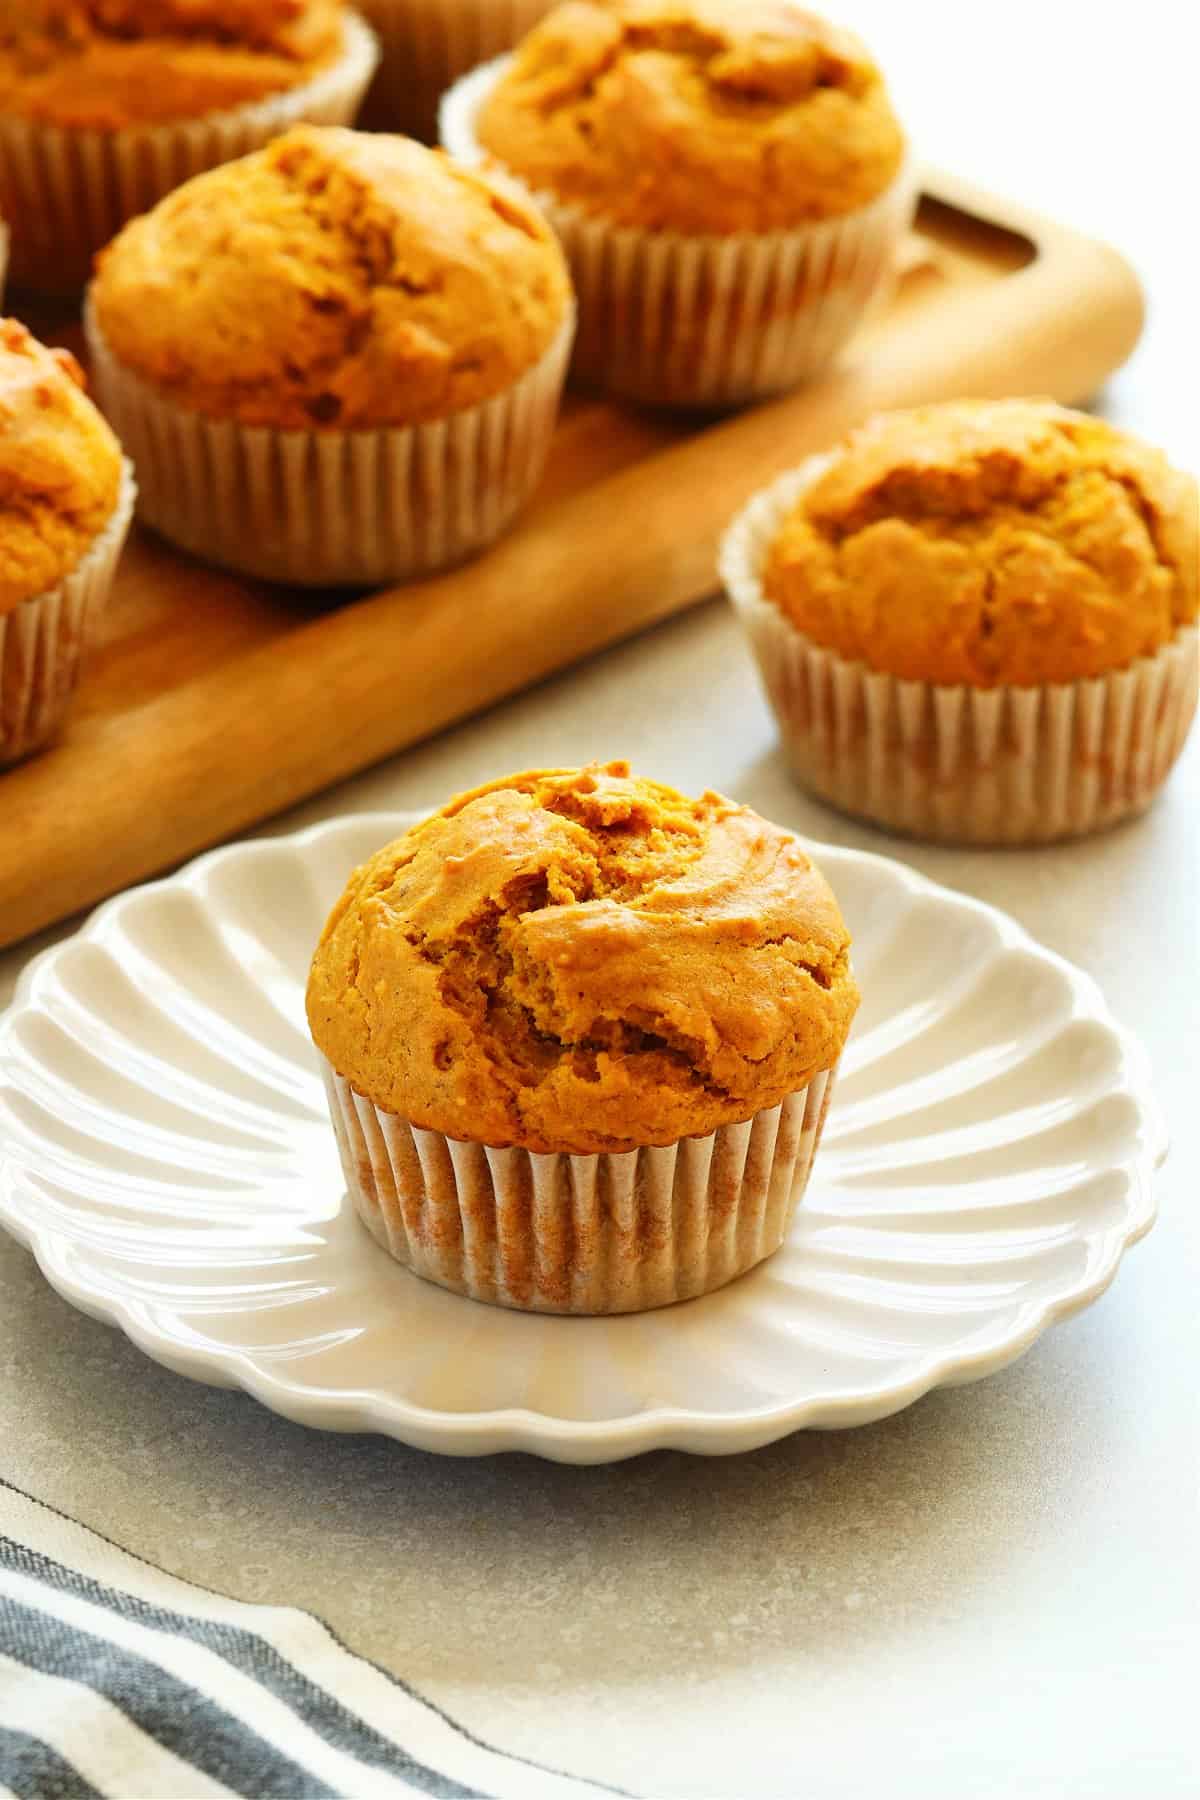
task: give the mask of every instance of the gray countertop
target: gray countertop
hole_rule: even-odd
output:
[[[506,769],[627,754],[640,770],[690,789],[713,784],[811,836],[899,854],[936,879],[994,902],[1098,979],[1114,1012],[1145,1040],[1175,1141],[1160,1183],[1161,1221],[1096,1307],[1053,1330],[1011,1369],[979,1385],[935,1393],[892,1420],[847,1434],[804,1433],[753,1455],[710,1461],[663,1453],[607,1468],[575,1469],[514,1457],[446,1461],[379,1439],[325,1436],[271,1416],[245,1395],[202,1388],[170,1374],[50,1292],[26,1252],[0,1238],[0,1432],[7,1478],[168,1569],[242,1598],[298,1604],[501,1746],[651,1795],[1105,1796],[1195,1794],[1199,1782],[1191,1668],[1199,1662],[1197,1291],[1200,1280],[1198,1053],[1200,734],[1154,812],[1136,824],[1077,847],[995,854],[900,846],[808,802],[788,780],[746,655],[726,609],[712,603],[300,809],[279,830],[345,810],[423,805]],[[1026,95],[1006,143],[946,72],[980,52],[964,9],[917,3],[901,22],[876,5],[855,10],[928,118],[942,162],[947,138],[969,143],[966,171],[1132,245],[1156,302],[1150,338],[1104,401],[1109,413],[1196,466],[1194,286],[1176,224],[1147,203],[1162,168],[1191,166],[1192,65],[1161,35],[1153,59],[1155,120],[1122,111],[1120,132],[1103,128],[1128,101],[1127,38],[1089,9],[1086,44],[1050,15],[1083,9],[1012,5],[987,94],[1021,79]],[[1160,0],[1138,11],[1144,33],[1171,31],[1175,8]],[[29,946],[0,958],[0,1003],[7,999]],[[1069,55],[1091,58],[1075,95],[1060,80]],[[940,33],[938,68],[927,67],[912,34]],[[1079,156],[1066,143],[1063,119],[1078,119]]]

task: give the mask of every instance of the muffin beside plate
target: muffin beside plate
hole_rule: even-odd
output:
[[[460,796],[356,870],[328,922],[312,963],[307,1000],[310,1027],[322,1060],[347,1183],[360,1217],[389,1252],[427,1279],[479,1299],[533,1311],[593,1314],[643,1310],[714,1290],[772,1254],[784,1238],[817,1148],[839,1058],[857,1006],[846,928],[829,887],[793,836],[711,791],[694,801],[614,763],[580,770],[527,772]]]
[[[1182,749],[1197,705],[1198,488],[1159,453],[1098,419],[1043,401],[952,402],[878,417],[850,435],[830,454],[810,459],[751,503],[725,538],[722,577],[750,637],[795,770],[804,786],[846,811],[920,837],[978,843],[1032,843],[1085,834],[1146,808]]]
[[[451,153],[468,163],[493,162],[531,190],[563,240],[579,297],[581,322],[575,367],[581,379],[645,402],[693,408],[727,407],[792,386],[829,364],[886,282],[914,205],[913,167],[881,75],[858,39],[781,0],[569,0],[532,31],[513,56],[479,70],[454,87],[442,107],[442,140]]]
[[[45,349],[16,320],[0,319],[0,768],[43,746],[57,730],[76,687],[108,593],[130,521],[134,496],[133,475],[107,425],[85,395],[82,370],[68,353]]]
[[[339,0],[154,0],[26,0],[18,9],[0,9],[0,211],[13,225],[12,268],[14,283],[47,293],[74,293],[86,282],[94,254],[126,222],[190,176],[254,150],[294,123],[347,124],[353,120],[378,60],[375,38],[359,17]]]
[[[250,157],[195,178],[128,226],[101,256],[85,319],[98,394],[138,470],[141,517],[185,549],[235,570],[299,584],[379,584],[451,565],[498,536],[537,483],[549,448],[575,318],[567,273],[556,241],[532,205],[405,138],[299,126]]]

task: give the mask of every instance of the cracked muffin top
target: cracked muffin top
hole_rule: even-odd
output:
[[[783,230],[850,212],[874,200],[897,176],[905,142],[879,72],[859,40],[785,0],[575,0],[559,7],[526,37],[475,121],[479,143],[529,185],[621,226],[704,235]]]
[[[1161,647],[1198,613],[1197,483],[1172,468],[1162,454],[1092,417],[1040,400],[951,403],[876,417],[844,439],[782,526],[765,560],[763,590],[809,638],[843,656],[904,679],[981,686],[1066,682],[1108,674]]]
[[[792,835],[713,792],[693,801],[615,764],[520,774],[458,797],[356,870],[327,924],[313,962],[306,1001],[313,1039],[335,1069],[374,1104],[453,1137],[541,1152],[614,1153],[706,1133],[779,1102],[837,1061],[857,1005],[846,929],[831,890]]]
[[[71,573],[112,517],[121,487],[122,459],[115,437],[85,394],[82,370],[67,352],[43,348],[16,320],[0,319],[0,618],[25,601],[53,590]]]
[[[248,425],[289,429],[402,427],[476,406],[508,387],[546,351],[565,322],[570,302],[569,280],[558,244],[533,206],[406,138],[300,125],[250,156],[192,179],[125,228],[99,258],[90,297],[101,331],[120,362],[188,409]]]
[[[55,126],[107,130],[193,118],[250,104],[304,83],[343,51],[343,0],[27,0],[15,8],[0,4],[0,111]]]

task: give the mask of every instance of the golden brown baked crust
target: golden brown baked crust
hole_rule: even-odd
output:
[[[254,426],[359,428],[409,425],[475,406],[508,387],[544,353],[560,329],[569,304],[569,282],[558,244],[535,209],[407,139],[301,126],[278,138],[264,150],[192,179],[126,227],[100,257],[92,300],[102,333],[121,362],[189,409]]]
[[[27,0],[14,11],[0,7],[0,111],[56,126],[108,130],[201,117],[252,103],[302,84],[341,53],[344,43],[343,0]]]
[[[557,8],[519,46],[512,65],[482,108],[476,131],[481,144],[529,185],[620,225],[697,235],[772,232],[852,212],[876,198],[893,180],[903,159],[904,141],[879,72],[858,40],[784,0],[581,0]]]
[[[53,590],[71,573],[113,515],[120,488],[122,461],[115,437],[83,391],[83,373],[68,352],[46,350],[16,320],[0,319],[0,617],[29,599]]]
[[[841,655],[902,678],[945,684],[1026,685],[1072,681],[1110,673],[1161,647],[1198,612],[1197,485],[1153,450],[1097,419],[1037,399],[1000,402],[958,402],[880,416],[849,435],[781,528],[764,568],[764,591],[811,639]]]
[[[752,1116],[798,1090],[839,1056],[857,1005],[845,925],[829,888],[792,835],[712,792],[695,801],[613,765],[522,774],[460,796],[356,870],[321,936],[308,985],[308,1018],[315,1042],[337,1071],[376,1105],[460,1140],[586,1154],[668,1143]]]

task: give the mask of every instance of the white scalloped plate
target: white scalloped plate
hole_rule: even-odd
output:
[[[845,1427],[884,1417],[939,1384],[976,1379],[1012,1361],[1052,1322],[1097,1297],[1154,1216],[1152,1172],[1166,1145],[1139,1048],[1115,1026],[1091,980],[1033,942],[1008,918],[886,859],[836,847],[816,847],[851,924],[863,1000],[813,1179],[788,1244],[766,1264],[718,1294],[641,1317],[575,1320],[521,1315],[476,1304],[422,1283],[381,1252],[349,1213],[302,1005],[308,960],[323,919],[351,867],[409,821],[394,814],[350,817],[295,836],[232,846],[103,906],[77,935],[31,962],[0,1028],[0,1219],[33,1250],[53,1287],[87,1312],[117,1324],[152,1357],[189,1377],[246,1388],[270,1408],[314,1427],[381,1431],[426,1449],[461,1455],[519,1449],[582,1464],[669,1446],[705,1453],[744,1451],[804,1426]]]

